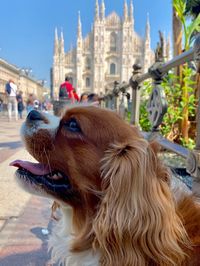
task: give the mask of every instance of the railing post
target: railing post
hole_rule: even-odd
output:
[[[119,105],[119,112],[120,118],[121,116],[124,120],[125,119],[126,111],[125,110],[124,97],[124,93],[122,93],[122,97]]]
[[[129,81],[130,85],[132,88],[132,99],[131,116],[131,124],[138,125],[139,125],[139,118],[140,100],[140,86],[138,82],[137,81],[137,77],[139,77],[141,73],[141,69],[142,69],[141,65],[137,64],[134,64],[133,67],[133,74]]]
[[[116,110],[117,112],[118,106],[118,99],[117,95],[114,95],[114,110]]]
[[[163,120],[164,115],[167,111],[167,103],[164,90],[161,84],[163,80],[163,74],[158,70],[161,63],[162,62],[156,62],[153,66],[149,68],[148,72],[149,72],[154,82],[153,83],[152,93],[151,93],[149,101],[147,105],[148,115],[149,113],[149,119],[152,125],[152,132],[153,134],[159,131],[159,127]]]
[[[108,94],[108,108],[111,109],[112,109],[113,105],[112,103],[113,101],[113,96],[110,94]]]
[[[114,108],[117,112],[118,110],[118,98],[119,94],[118,96],[119,92],[119,88],[118,90],[119,83],[120,82],[116,81],[114,83],[113,93],[114,97]]]

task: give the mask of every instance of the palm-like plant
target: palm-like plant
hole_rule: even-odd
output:
[[[188,4],[188,9],[189,7],[189,3],[190,1],[190,6],[192,9],[192,4],[196,3],[195,7],[196,7],[195,11],[198,9],[200,9],[200,1],[198,0],[187,0],[189,1],[183,0],[173,0],[173,5],[183,26],[184,36],[184,50],[188,50],[190,47],[192,40],[193,34],[196,32],[200,32],[200,13],[196,14],[196,18],[192,20],[191,21],[188,26],[187,22],[187,18],[186,13],[187,15],[189,11],[187,11],[187,2]],[[198,6],[197,4],[198,2]]]
[[[189,1],[190,3],[190,7],[194,6],[194,3],[200,2],[199,0],[173,0],[173,8],[175,9],[178,16],[182,24],[183,31],[184,43],[183,49],[188,50],[191,46],[192,41],[193,41],[192,37],[196,32],[200,32],[200,12],[195,18],[190,21],[188,21],[186,10],[187,10],[187,3],[189,6]],[[183,116],[181,122],[181,131],[183,139],[187,142],[188,142],[188,135],[190,123],[189,120],[189,108],[188,110],[189,102],[189,96],[191,92],[189,92],[189,88],[187,83],[187,79],[190,78],[188,72],[188,66],[186,65],[185,64],[183,73],[183,77],[181,77],[182,101],[183,107]]]

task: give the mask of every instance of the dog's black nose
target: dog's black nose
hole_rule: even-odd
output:
[[[29,113],[27,117],[27,120],[32,121],[39,120],[43,120],[43,117],[41,113],[35,110],[33,110],[30,112]]]

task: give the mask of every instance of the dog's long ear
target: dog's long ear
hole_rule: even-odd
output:
[[[144,140],[139,138],[130,141],[130,143],[117,144],[113,145],[105,154],[102,164],[102,184],[104,193],[99,211],[94,222],[93,228],[95,235],[94,247],[100,249],[101,255],[101,265],[112,266],[131,265],[135,266],[154,265],[180,265],[185,256],[182,248],[187,242],[187,236],[181,221],[176,213],[174,202],[167,182],[169,175],[166,169],[162,166],[150,145]]]

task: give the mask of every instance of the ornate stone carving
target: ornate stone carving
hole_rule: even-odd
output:
[[[88,72],[85,60],[88,56],[91,58],[91,67],[90,71],[91,85],[87,90],[98,90],[97,86],[102,82],[105,86],[109,85],[111,81],[116,79],[119,81],[127,80],[131,74],[131,67],[135,60],[135,58],[139,58],[141,63],[145,61],[143,59],[144,55],[144,39],[134,32],[133,24],[134,18],[130,19],[130,15],[126,22],[115,12],[113,12],[106,17],[99,15],[98,1],[96,1],[96,17],[94,23],[91,28],[91,32],[86,37],[82,38],[80,16],[78,16],[77,27],[77,37],[76,47],[70,50],[61,57],[60,53],[54,54],[53,71],[53,86],[55,87],[54,79],[58,80],[58,84],[62,82],[60,74],[61,72],[65,74],[69,72],[74,74],[74,85],[77,86],[79,85],[77,81],[82,79],[84,74]],[[145,54],[147,68],[153,63],[152,51],[148,50]],[[116,65],[117,75],[110,75],[109,72],[111,61],[114,57],[118,59],[113,61]],[[110,37],[112,32],[116,33],[116,46],[111,46]],[[86,89],[83,81],[78,89],[82,92]],[[55,35],[55,43],[59,42],[57,32]],[[55,71],[55,67],[59,68],[58,72]],[[131,18],[133,15],[132,11],[127,14],[131,14]],[[132,2],[129,6],[133,9]],[[104,10],[105,6],[103,6],[101,10]],[[100,88],[104,92],[105,88]]]

